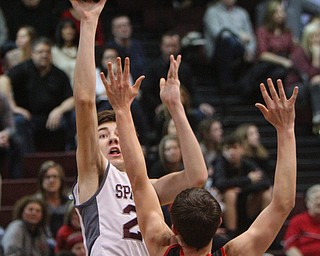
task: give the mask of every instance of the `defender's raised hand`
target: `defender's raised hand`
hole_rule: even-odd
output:
[[[108,64],[108,70],[109,82],[102,71],[100,75],[103,83],[105,87],[108,98],[114,110],[115,111],[120,110],[124,108],[130,108],[132,102],[137,95],[142,81],[144,78],[144,76],[140,76],[136,81],[132,87],[130,84],[130,61],[128,57],[125,60],[124,71],[122,72],[121,58],[119,56],[116,61],[117,61],[117,70],[115,75],[113,72],[112,64],[110,61]]]
[[[289,99],[286,97],[282,82],[279,78],[277,81],[278,90],[278,94],[271,79],[269,78],[267,81],[269,92],[269,94],[265,86],[262,82],[260,85],[260,89],[265,103],[265,105],[256,102],[255,106],[259,108],[266,120],[270,122],[276,129],[285,128],[294,128],[295,110],[295,103],[298,93],[298,87],[295,87],[293,93]]]
[[[167,79],[161,78],[160,83],[160,97],[163,103],[168,107],[172,104],[176,104],[176,103],[180,102],[180,81],[178,76],[178,72],[181,61],[181,55],[178,55],[177,59],[176,60],[172,54],[170,57],[170,66],[167,75]]]

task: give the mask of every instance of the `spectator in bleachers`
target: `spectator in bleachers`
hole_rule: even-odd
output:
[[[115,74],[116,74],[116,59],[119,55],[117,49],[111,46],[108,45],[104,47],[96,54],[98,55],[96,69],[96,92],[97,100],[96,98],[98,111],[99,111],[99,107],[100,103],[103,103],[101,101],[107,100],[107,98],[106,91],[101,79],[100,74],[102,72],[104,73],[106,77],[108,77],[107,63],[110,62],[113,64],[112,67]],[[133,81],[131,73],[130,76],[130,84],[133,84]]]
[[[69,251],[73,253],[74,256],[86,256],[86,251],[84,247],[83,241],[83,237],[81,232],[80,231],[78,232],[72,233],[68,236],[67,241],[67,247]]]
[[[0,168],[4,168],[4,163],[5,165],[7,159],[9,173],[8,178],[23,178],[23,156],[21,148],[21,143],[18,138],[15,128],[13,114],[10,108],[9,104],[7,100],[1,92],[0,95]]]
[[[13,7],[10,11],[10,15],[8,15],[9,39],[11,40],[15,40],[16,34],[20,27],[28,25],[34,27],[38,36],[44,36],[52,39],[54,34],[55,28],[57,23],[57,19],[52,11],[51,6],[46,0],[20,0],[16,1]]]
[[[254,32],[248,12],[244,9],[236,5],[237,0],[220,0],[217,2],[208,6],[203,18],[204,28],[204,35],[206,39],[206,52],[208,59],[212,65],[212,69],[215,69],[217,75],[217,79],[221,90],[225,93],[231,93],[235,92],[235,83],[237,80],[237,74],[245,64],[250,63],[255,59],[256,41]]]
[[[8,71],[9,70],[15,66],[31,58],[31,54],[32,42],[35,40],[36,36],[36,32],[34,28],[30,26],[22,26],[18,31],[16,36],[15,43],[16,48],[13,49],[6,52],[4,59],[4,71]]]
[[[275,170],[271,164],[268,150],[266,148],[261,142],[260,132],[258,128],[255,124],[251,123],[246,123],[238,126],[235,130],[235,136],[238,136],[240,139],[244,149],[244,156],[252,160],[271,177],[273,177],[271,170]]]
[[[243,231],[243,229],[247,229],[252,219],[253,219],[271,202],[271,183],[264,171],[258,167],[255,163],[245,157],[244,156],[244,149],[239,138],[238,138],[232,134],[225,138],[223,145],[223,154],[215,162],[213,168],[214,172],[212,177],[213,183],[213,187],[217,188],[223,195],[223,200],[225,204],[224,219],[224,224],[231,238],[239,232]]]
[[[52,60],[54,65],[65,72],[68,76],[71,85],[73,88],[73,78],[76,59],[78,47],[79,35],[74,22],[72,20],[64,19],[58,23],[56,30],[55,37],[55,42],[52,48]]]
[[[313,17],[319,15],[320,11],[320,2],[317,0],[283,0],[281,1],[285,8],[287,12],[287,16],[286,23],[292,32],[295,41],[299,43],[300,39],[304,25],[309,22],[310,16]],[[260,3],[256,6],[256,21],[255,19],[256,26],[261,26],[263,22],[264,13],[265,13],[269,0],[265,0]]]
[[[75,233],[80,231],[81,232],[80,222],[79,217],[76,211],[73,203],[70,203],[64,217],[64,224],[59,228],[57,232],[56,239],[55,253],[57,253],[68,249],[68,247],[67,240],[70,234]]]
[[[199,124],[197,134],[198,132],[198,138],[204,158],[208,167],[209,168],[214,160],[221,154],[224,135],[224,133],[223,126],[220,120],[211,118],[211,119],[204,120]]]
[[[211,193],[215,193],[217,198],[221,197],[219,192],[216,189],[212,187],[213,180],[214,166],[216,160],[220,159],[222,152],[222,148],[224,136],[224,131],[223,126],[220,120],[214,118],[210,118],[200,122],[197,131],[197,135],[198,139],[201,149],[203,155],[207,166],[208,172],[208,178],[205,186]],[[222,201],[220,205],[223,205]]]
[[[176,134],[168,134],[163,136],[160,142],[158,147],[158,151],[159,159],[153,164],[149,170],[149,178],[153,179],[158,179],[170,173],[182,171],[184,167],[181,150],[179,140]],[[172,224],[169,211],[170,205],[171,204],[167,205],[161,206],[163,213],[165,217],[165,221],[170,227]]]
[[[5,75],[1,78],[0,83],[1,88],[5,91],[11,107],[15,115],[15,122],[17,131],[22,140],[23,148],[24,153],[36,151],[35,141],[35,134],[50,134],[50,136],[56,135],[56,139],[65,140],[65,149],[68,150],[74,148],[75,124],[72,113],[74,109],[74,100],[72,96],[72,89],[68,78],[66,74],[52,64],[51,51],[51,43],[49,39],[41,37],[33,42],[32,49],[31,60],[28,60],[14,67]]]
[[[317,184],[310,187],[307,191],[305,197],[305,202],[307,209],[305,212],[296,215],[292,217],[287,228],[286,233],[284,238],[284,242],[285,252],[287,256],[314,256],[319,255],[320,249],[320,184]]]
[[[159,57],[150,63],[144,73],[146,78],[142,81],[141,90],[142,94],[141,99],[142,106],[147,116],[149,122],[152,127],[154,124],[154,120],[157,110],[157,108],[161,106],[161,101],[159,95],[160,90],[159,85],[160,78],[167,76],[167,72],[170,64],[169,59],[172,53],[175,57],[179,54],[181,50],[181,46],[180,37],[177,33],[173,32],[169,32],[162,35],[160,45],[160,51],[161,53]],[[192,95],[194,91],[194,77],[192,71],[190,67],[186,62],[182,62],[179,68],[179,76],[181,83],[187,88],[188,92]],[[193,107],[194,102],[190,103]]]
[[[301,43],[301,47],[297,47],[295,51],[292,53],[291,58],[293,63],[294,71],[290,72],[286,81],[286,92],[291,93],[293,86],[298,84],[300,93],[297,102],[297,121],[300,123],[312,123],[314,133],[319,135],[320,127],[320,54],[320,21],[314,21],[307,25],[303,30]],[[311,104],[311,121],[305,118],[309,118],[308,109],[310,109]]]
[[[146,55],[144,51],[142,42],[132,37],[133,30],[130,18],[125,15],[120,15],[113,18],[111,22],[111,29],[113,38],[107,43],[113,48],[117,49],[119,56],[123,59],[126,57],[130,57],[130,64],[131,64],[130,68],[132,76],[134,80],[138,78],[142,73],[146,63]]]
[[[280,0],[271,0],[268,4],[264,19],[263,25],[257,28],[256,32],[257,38],[257,58],[258,62],[249,70],[240,83],[240,87],[244,98],[251,101],[255,101],[260,98],[259,84],[268,78],[272,78],[273,80],[280,79],[284,81],[289,71],[293,64],[290,58],[290,55],[293,51],[295,47],[291,31],[286,25],[286,12],[283,5]]]
[[[150,178],[154,178],[157,179],[169,173],[180,171],[184,169],[181,151],[180,148],[180,144],[178,139],[176,135],[168,134],[163,137],[160,142],[158,151],[159,155],[159,160],[154,164],[150,170],[149,175]]]
[[[18,256],[49,256],[49,247],[47,243],[47,238],[45,233],[45,229],[47,218],[47,212],[45,204],[42,200],[30,196],[26,196],[17,201],[14,207],[13,220],[8,226],[2,239],[2,246],[5,256],[11,255]]]
[[[69,2],[69,6],[70,8],[64,10],[61,15],[60,20],[67,19],[72,20],[75,24],[77,29],[78,35],[80,32],[80,18],[78,14],[71,5]],[[105,41],[104,33],[103,32],[102,23],[100,19],[99,20],[97,30],[96,29],[95,45],[101,47],[104,45]]]
[[[43,163],[40,168],[38,176],[38,192],[34,195],[38,198],[42,199],[46,203],[48,207],[49,223],[49,229],[50,237],[55,239],[58,230],[63,224],[64,217],[67,211],[72,199],[68,193],[65,183],[65,174],[62,166],[56,162],[48,160]]]

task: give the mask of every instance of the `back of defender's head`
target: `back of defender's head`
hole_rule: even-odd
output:
[[[111,122],[116,122],[116,118],[115,113],[113,110],[103,110],[98,113],[98,126],[104,123]]]
[[[187,189],[178,194],[172,205],[171,212],[171,219],[174,226],[177,231],[187,245],[198,250],[208,245],[215,234],[220,224],[221,214],[221,207],[215,198],[207,191],[201,188],[190,188],[192,189]]]

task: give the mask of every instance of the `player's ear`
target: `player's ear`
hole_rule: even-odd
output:
[[[223,220],[221,216],[220,219],[219,228],[221,225]]]

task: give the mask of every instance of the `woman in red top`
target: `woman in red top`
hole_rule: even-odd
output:
[[[81,231],[79,216],[78,216],[74,206],[73,203],[70,203],[68,210],[65,215],[64,223],[59,229],[56,236],[56,241],[55,252],[57,253],[61,251],[66,250],[68,249],[67,240],[70,234],[75,233]]]
[[[279,79],[285,80],[289,70],[292,66],[292,62],[290,59],[290,54],[294,51],[295,45],[291,31],[285,26],[286,14],[284,7],[281,3],[281,1],[273,0],[268,3],[264,19],[263,25],[257,28],[256,32],[257,40],[257,62],[248,72],[241,82],[241,87],[243,91],[244,98],[248,99],[248,96],[254,96],[252,100],[255,102],[260,93],[259,92],[259,84],[263,81],[270,77],[274,80]]]
[[[307,211],[306,211],[295,216],[291,219],[285,235],[285,250],[287,256],[314,256],[319,255],[320,249],[320,183],[309,188],[306,194],[306,201]]]
[[[263,25],[256,30],[257,40],[257,53],[259,61],[266,62],[273,65],[275,69],[277,65],[286,69],[292,67],[292,63],[289,57],[293,50],[295,46],[292,35],[290,31],[285,25],[286,17],[286,13],[284,7],[280,1],[275,0],[268,3],[267,10],[265,16]]]

